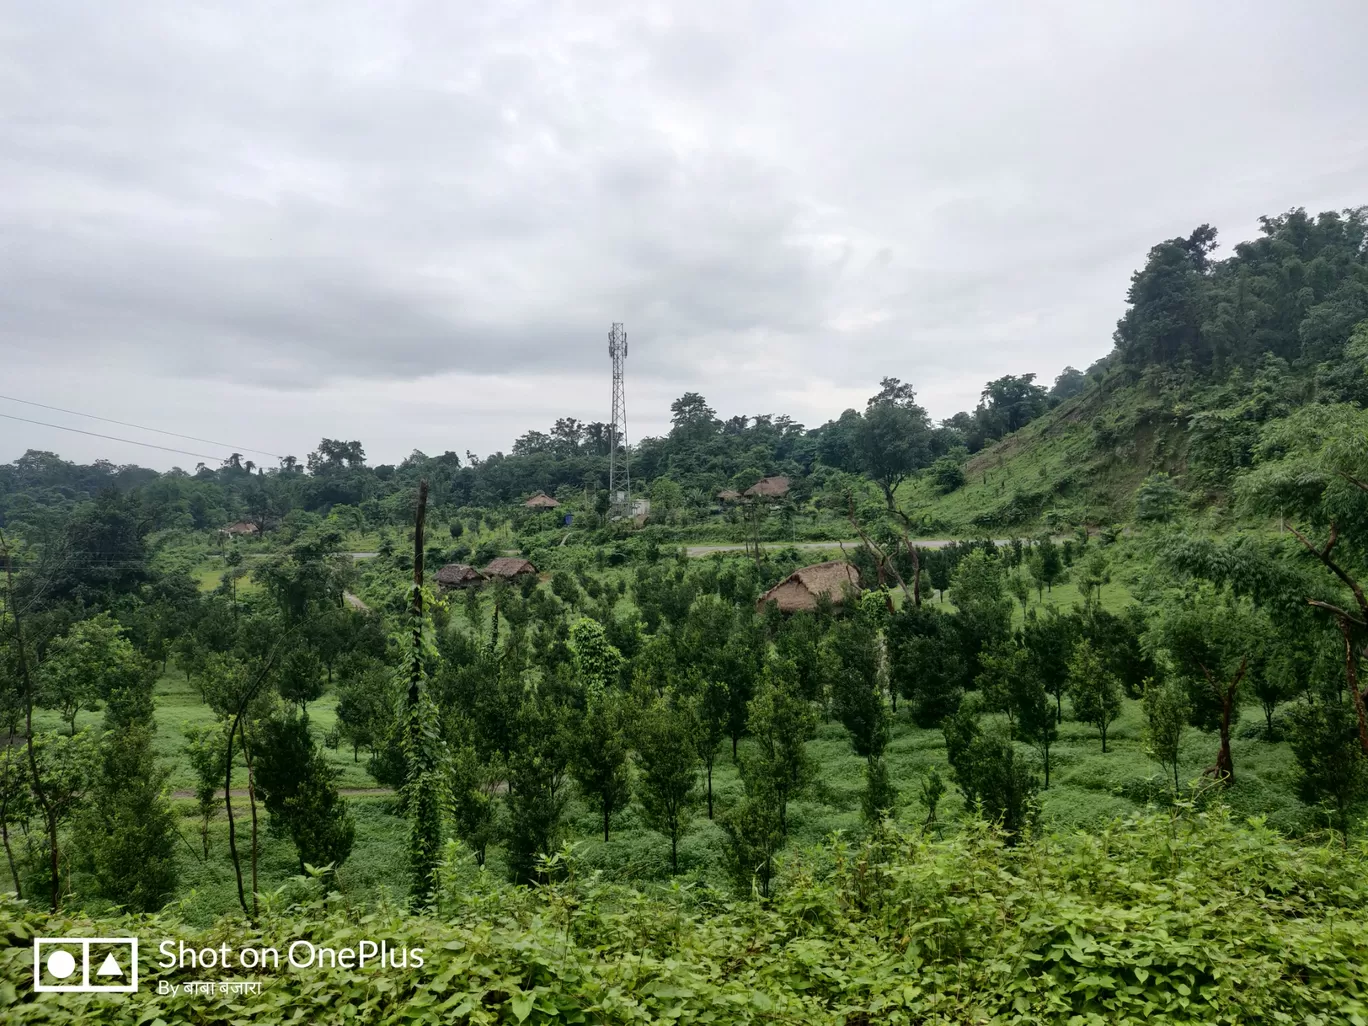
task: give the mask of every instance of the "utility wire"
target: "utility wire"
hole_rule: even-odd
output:
[[[150,427],[34,402],[0,394],[0,400],[5,400],[105,422],[172,436],[224,447],[235,452],[250,452],[282,459],[282,455],[243,446],[234,446],[223,442]],[[168,450],[179,452],[184,450]],[[193,453],[186,453],[192,455],[201,455]]]
[[[205,454],[122,438],[76,428],[39,421],[8,414],[0,413],[0,417],[36,425],[78,433],[85,435],[181,454],[216,460],[222,460],[223,456]]]

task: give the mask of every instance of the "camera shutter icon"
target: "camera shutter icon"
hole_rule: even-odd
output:
[[[34,938],[34,992],[115,993],[136,992],[138,985],[138,942],[136,938]]]

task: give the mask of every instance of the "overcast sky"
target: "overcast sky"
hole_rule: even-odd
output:
[[[1152,244],[1210,221],[1228,246],[1256,233],[1258,215],[1368,204],[1368,4],[1361,0],[917,2],[651,3],[253,2],[2,0],[0,13],[0,394],[302,458],[324,436],[363,440],[372,463],[397,461],[413,450],[489,453],[561,416],[609,420],[609,324],[626,322],[628,436],[664,432],[672,398],[699,390],[720,414],[787,413],[812,427],[863,403],[885,374],[910,380],[935,418],[973,407],[987,378],[1034,371],[1047,384],[1068,363],[1081,368],[1108,352],[1129,277]],[[197,459],[0,419],[0,462],[37,447],[75,459],[192,467]],[[0,401],[0,412],[222,456],[225,450]]]

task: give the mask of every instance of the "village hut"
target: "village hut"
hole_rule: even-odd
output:
[[[830,561],[799,569],[761,596],[756,606],[762,612],[769,601],[776,601],[781,612],[812,611],[816,609],[818,597],[823,594],[828,595],[832,604],[842,604],[847,584],[859,591],[859,574],[855,566],[843,561]]]
[[[745,491],[744,496],[751,498],[781,498],[788,493],[790,486],[790,481],[787,476],[766,476]]]
[[[547,495],[543,492],[538,492],[524,502],[524,506],[529,509],[553,509],[559,507],[560,503],[552,497]]]
[[[513,580],[531,574],[537,574],[536,568],[530,561],[517,557],[498,557],[491,561],[482,571],[487,578],[500,578],[508,580]]]
[[[486,576],[474,567],[465,564],[453,563],[442,566],[434,575],[434,579],[440,591],[444,592],[454,589],[478,586],[486,581]]]
[[[742,497],[740,492],[730,489],[724,489],[717,494],[717,499],[722,502],[733,502],[737,501]]]
[[[221,534],[232,536],[247,535],[259,533],[259,528],[257,524],[247,521],[240,521],[228,525],[221,529]]]

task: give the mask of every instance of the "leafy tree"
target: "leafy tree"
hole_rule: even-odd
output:
[[[923,824],[923,831],[928,833],[933,829],[939,831],[937,816],[938,805],[946,790],[944,782],[936,767],[932,766],[924,772],[921,779],[920,786],[922,800],[927,812]]]
[[[1084,373],[1071,366],[1066,366],[1056,379],[1048,397],[1054,403],[1062,402],[1082,393],[1087,387],[1088,378]]]
[[[574,655],[577,679],[591,703],[608,690],[617,686],[623,661],[620,653],[607,641],[605,629],[598,621],[583,616],[571,627],[570,646]]]
[[[981,673],[981,654],[990,650],[1010,635],[1013,599],[1006,595],[1001,560],[996,556],[979,548],[960,561],[952,576],[950,596],[958,610],[958,616],[954,622],[961,635],[964,658],[970,669],[971,679]]]
[[[1305,552],[1319,562],[1324,576],[1302,594],[1309,605],[1331,618],[1343,637],[1345,683],[1355,708],[1361,749],[1368,756],[1368,702],[1359,683],[1355,644],[1368,621],[1368,591],[1363,582],[1368,570],[1368,411],[1348,403],[1331,406],[1308,405],[1265,428],[1258,447],[1259,465],[1238,483],[1242,506],[1254,512],[1291,518],[1289,528]],[[1342,591],[1347,590],[1352,601],[1346,602]]]
[[[968,681],[958,641],[955,623],[950,615],[930,607],[903,606],[891,617],[887,633],[890,683],[910,702],[913,721],[922,727],[934,727],[957,709]]]
[[[1008,713],[1014,736],[1032,745],[1041,756],[1044,773],[1044,787],[1048,790],[1050,778],[1050,751],[1058,736],[1058,719],[1049,694],[1028,649],[1014,646],[987,667],[985,673],[995,677],[992,689],[984,689],[985,695],[996,690],[1002,697],[1002,705]]]
[[[1069,692],[1076,717],[1081,721],[1090,724],[1098,730],[1105,754],[1108,728],[1119,715],[1122,707],[1122,691],[1119,680],[1108,669],[1089,641],[1084,639],[1076,645],[1069,669]]]
[[[1350,705],[1332,693],[1324,693],[1310,701],[1299,703],[1291,715],[1291,745],[1298,764],[1297,787],[1300,798],[1309,805],[1326,808],[1332,827],[1338,829],[1347,842],[1351,813],[1361,809],[1368,800],[1368,761],[1358,743],[1356,718]]]
[[[508,784],[507,805],[509,820],[507,851],[509,871],[515,882],[530,883],[542,878],[538,860],[553,854],[559,841],[564,811],[568,796],[566,785],[573,742],[570,732],[573,724],[565,708],[546,697],[531,696],[518,711],[515,740],[508,757]]]
[[[64,635],[54,640],[42,669],[40,692],[45,704],[58,710],[68,725],[68,734],[75,734],[75,718],[80,711],[97,709],[100,699],[109,702],[115,720],[145,720],[150,717],[153,669],[124,636],[124,629],[106,612],[76,624]]]
[[[1182,500],[1182,494],[1166,472],[1157,472],[1147,476],[1137,491],[1135,501],[1135,516],[1138,521],[1146,523],[1168,523],[1175,516]]]
[[[46,830],[46,853],[48,857],[42,886],[50,892],[52,910],[59,908],[61,895],[61,850],[59,846],[63,828],[81,808],[90,790],[100,776],[99,756],[97,742],[86,729],[66,736],[56,732],[37,732],[32,736],[30,781]]]
[[[1185,688],[1176,680],[1157,681],[1152,678],[1145,682],[1142,704],[1145,719],[1143,737],[1146,753],[1172,774],[1175,792],[1179,789],[1179,766],[1182,738],[1191,716],[1191,708]]]
[[[720,426],[715,411],[708,406],[706,400],[698,393],[688,392],[671,404],[672,435],[678,438],[695,440],[715,433]]]
[[[1247,601],[1235,600],[1228,594],[1205,586],[1189,596],[1178,596],[1164,608],[1151,641],[1164,649],[1176,675],[1187,686],[1194,727],[1219,733],[1220,743],[1217,760],[1210,772],[1227,785],[1233,783],[1233,766],[1230,750],[1230,732],[1239,715],[1239,688],[1259,650],[1261,639],[1272,632],[1265,619],[1257,614]]]
[[[694,691],[695,710],[694,715],[698,728],[696,737],[697,749],[705,777],[708,817],[711,821],[714,816],[713,772],[719,748],[728,735],[728,691],[724,685],[711,681],[703,681]]]
[[[178,880],[174,848],[175,836],[174,814],[164,790],[169,771],[159,765],[152,750],[152,729],[144,725],[134,725],[105,733],[98,746],[98,774],[88,799],[75,824],[75,846],[87,871],[93,875],[97,894],[132,911],[155,912],[174,894]]]
[[[755,696],[748,705],[748,730],[754,744],[741,761],[741,773],[749,791],[772,796],[777,808],[781,833],[787,835],[787,807],[790,800],[802,792],[813,779],[814,765],[805,743],[816,734],[817,717],[811,705],[799,695],[784,667],[768,666]]]
[[[395,697],[391,673],[377,661],[362,657],[344,663],[337,695],[336,714],[338,730],[341,738],[353,747],[354,762],[358,760],[360,749],[365,748],[373,752],[393,727]]]
[[[1075,645],[1080,635],[1080,620],[1074,615],[1060,613],[1057,609],[1050,607],[1043,610],[1031,610],[1025,615],[1021,636],[1022,644],[1030,659],[1035,674],[1055,701],[1056,721],[1062,723],[1062,698],[1068,689],[1069,665]]]
[[[1049,535],[1044,535],[1035,543],[1035,554],[1038,559],[1038,571],[1032,567],[1032,575],[1051,592],[1053,584],[1060,581],[1065,570],[1059,547]]]
[[[191,724],[184,728],[185,743],[184,750],[195,776],[195,797],[201,821],[200,828],[204,859],[209,857],[209,823],[216,810],[218,791],[223,786],[227,752],[226,735],[227,723],[219,723],[211,725]]]
[[[1144,679],[1161,675],[1152,652],[1147,650],[1142,640],[1149,626],[1144,609],[1137,604],[1130,605],[1118,615],[1103,609],[1094,601],[1076,619],[1080,636],[1088,640],[1107,668],[1121,683],[1126,694],[1136,698],[1141,695]]]
[[[1018,755],[1010,738],[998,730],[983,731],[978,722],[977,701],[965,701],[953,717],[947,718],[942,728],[955,781],[961,790],[967,806],[980,809],[987,818],[1002,828],[1009,844],[1015,844],[1031,821],[1036,781],[1029,768]]]
[[[627,806],[631,798],[628,731],[632,713],[624,697],[618,694],[606,694],[592,700],[576,731],[570,765],[571,772],[587,802],[599,811],[602,817],[604,841],[608,841],[612,814]]]
[[[474,746],[468,743],[455,747],[447,768],[449,775],[445,792],[456,834],[472,851],[478,865],[484,866],[488,847],[495,840],[498,830],[495,790],[502,782],[498,773],[481,760]]]
[[[640,772],[639,792],[646,821],[650,827],[670,839],[672,872],[678,874],[678,840],[688,826],[691,813],[698,800],[697,789],[699,760],[696,745],[699,726],[688,706],[666,698],[660,698],[644,711],[635,730]]]
[[[884,755],[890,736],[888,717],[879,676],[881,657],[880,638],[869,616],[861,615],[841,622],[835,627],[831,639],[834,670],[830,687],[833,713],[849,733],[854,753],[866,759],[866,787],[862,799],[862,808],[866,822],[873,823],[897,803],[897,793],[890,781],[884,759]]]
[[[785,834],[781,813],[781,802],[769,779],[761,775],[746,780],[746,796],[721,816],[721,825],[727,837],[727,866],[738,889],[755,892],[764,900],[771,896],[776,856],[784,844]]]
[[[1030,589],[1030,585],[1025,575],[1020,572],[1014,572],[1006,576],[1006,591],[1021,604],[1024,618],[1027,611]]]
[[[936,458],[930,467],[930,475],[938,490],[943,494],[948,494],[958,489],[964,485],[966,480],[962,465],[964,461],[951,455],[947,455]]]
[[[987,383],[981,395],[984,411],[984,420],[995,426],[994,437],[1015,432],[1044,413],[1048,409],[1047,391],[1041,386],[1034,384],[1035,374],[1007,375]]]
[[[884,378],[881,393],[871,399],[855,430],[853,442],[862,469],[882,489],[888,508],[893,509],[895,489],[911,474],[930,462],[930,423],[924,409],[917,405],[911,387],[893,378]]]
[[[355,833],[354,823],[345,801],[337,792],[334,771],[312,737],[307,716],[300,714],[266,720],[260,724],[253,745],[255,781],[269,815],[272,830],[290,838],[296,848],[301,874],[308,865],[340,868],[351,852]]]

